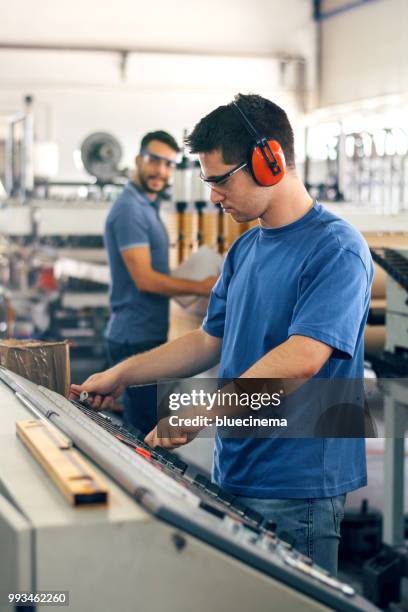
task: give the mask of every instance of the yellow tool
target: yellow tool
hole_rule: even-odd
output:
[[[70,503],[74,506],[97,504],[106,504],[108,500],[108,489],[88,463],[72,446],[72,442],[54,427],[43,420],[26,420],[16,422],[16,431],[17,435],[44,469]]]

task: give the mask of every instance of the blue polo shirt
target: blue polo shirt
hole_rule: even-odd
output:
[[[323,378],[363,378],[364,330],[369,306],[373,267],[368,247],[359,232],[350,225],[315,203],[312,209],[296,222],[279,228],[267,229],[259,226],[248,231],[235,242],[226,256],[222,274],[213,289],[203,327],[208,334],[223,338],[219,377],[224,378],[238,377],[268,352],[295,334],[310,337],[333,347],[333,354],[316,376]],[[213,473],[214,480],[224,488],[237,495],[264,498],[310,498],[335,496],[366,485],[365,441],[360,438],[225,438],[218,433],[216,437]]]
[[[162,342],[166,340],[168,331],[169,301],[167,297],[138,290],[126,267],[122,255],[123,251],[130,248],[145,246],[150,248],[152,268],[160,273],[169,274],[169,264],[168,257],[169,247],[167,231],[159,215],[159,200],[151,201],[134,183],[129,182],[112,206],[106,220],[104,236],[105,245],[107,250],[111,276],[110,296],[111,314],[106,333],[106,339],[121,343]]]

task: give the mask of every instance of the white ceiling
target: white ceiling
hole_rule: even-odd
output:
[[[0,40],[2,44],[9,43],[100,46],[157,50],[236,54],[270,54],[283,53],[304,55],[305,49],[313,48],[312,0],[224,0],[154,0],[150,3],[146,0],[15,0],[0,0]]]

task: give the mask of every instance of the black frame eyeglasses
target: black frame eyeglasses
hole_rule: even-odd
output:
[[[216,187],[225,184],[234,174],[248,166],[247,162],[245,162],[240,164],[228,172],[222,175],[206,177],[200,171],[200,179],[205,183],[211,187]]]

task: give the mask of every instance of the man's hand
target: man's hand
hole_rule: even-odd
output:
[[[145,437],[144,442],[153,448],[157,446],[170,449],[174,449],[191,442],[204,427],[181,424],[177,425],[171,425],[169,421],[170,417],[165,418],[160,420],[156,427]],[[192,411],[188,413],[184,411],[182,418],[191,418],[197,414],[197,411]]]
[[[125,389],[125,385],[123,384],[115,367],[100,373],[93,374],[81,385],[72,384],[69,399],[78,399],[79,395],[84,391],[88,392],[89,396],[87,402],[91,407],[97,410],[107,409],[112,407],[115,399],[121,395]]]
[[[168,296],[183,295],[191,295],[208,296],[217,279],[217,276],[212,276],[199,281],[175,277],[157,272],[152,266],[150,249],[148,245],[144,246],[131,247],[122,251],[121,255],[129,273],[139,291]]]
[[[203,296],[207,296],[210,294],[213,287],[218,279],[218,276],[210,276],[201,281],[202,293]]]

